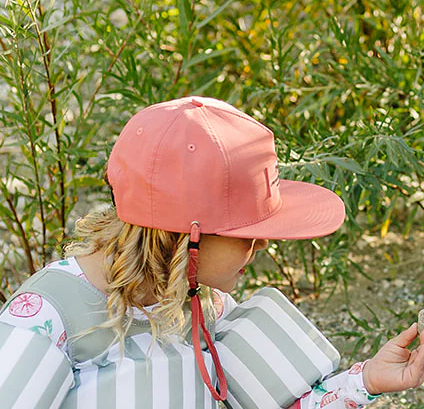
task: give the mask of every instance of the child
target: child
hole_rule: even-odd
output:
[[[213,334],[220,332],[220,323],[237,305],[228,293],[243,274],[245,266],[253,261],[256,252],[266,248],[269,239],[305,239],[328,235],[340,226],[345,216],[343,203],[333,192],[308,183],[280,180],[272,131],[226,103],[209,98],[189,97],[150,106],[138,113],[125,126],[112,151],[106,170],[115,206],[103,212],[90,214],[76,223],[76,233],[81,240],[66,247],[66,258],[51,264],[28,280],[8,302],[0,316],[0,400],[2,408],[124,408],[187,409],[218,408],[218,401],[227,399],[227,380],[214,345]],[[424,348],[409,351],[407,347],[418,335],[414,325],[386,344],[374,357],[320,383],[293,404],[292,408],[356,408],[371,402],[381,393],[418,387],[424,379]],[[233,405],[231,384],[229,379],[228,405]]]

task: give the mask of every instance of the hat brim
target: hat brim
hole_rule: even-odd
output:
[[[267,239],[288,239],[288,240],[317,238],[331,234],[339,228],[343,222],[345,217],[345,207],[341,199],[332,191],[322,187],[310,183],[295,181],[291,181],[280,179],[280,192],[282,199],[282,204],[278,211],[268,218],[250,225],[235,229],[218,232],[217,235],[229,237]]]

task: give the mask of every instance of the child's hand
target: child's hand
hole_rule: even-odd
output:
[[[386,392],[392,392],[399,391],[420,386],[424,381],[424,332],[421,333],[420,344],[417,349],[409,350],[407,348],[418,335],[417,323],[414,323],[410,328],[402,332],[396,337],[387,342],[377,353],[373,358],[366,363],[363,372],[365,386],[369,394],[375,395]]]

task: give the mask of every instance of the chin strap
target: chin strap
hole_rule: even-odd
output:
[[[200,289],[197,281],[197,275],[198,255],[200,239],[200,227],[198,222],[193,222],[191,228],[189,246],[188,244],[189,255],[188,278],[190,287],[188,293],[191,299],[192,323],[192,340],[197,364],[201,375],[204,382],[210,391],[214,399],[224,401],[227,397],[227,392],[228,388],[226,378],[215,347],[210,335],[206,327],[200,300],[198,293]],[[204,339],[212,356],[216,371],[219,383],[220,394],[213,386],[205,364],[200,343],[199,325],[201,327]]]

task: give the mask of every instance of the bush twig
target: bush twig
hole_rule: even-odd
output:
[[[62,160],[61,147],[61,137],[57,123],[57,102],[55,96],[55,86],[52,82],[50,72],[51,51],[48,37],[46,32],[42,35],[39,28],[35,14],[30,1],[27,0],[27,4],[33,21],[42,58],[45,71],[48,88],[48,97],[53,118],[54,130],[56,142],[57,156],[58,154],[57,163],[59,174],[59,196],[60,206],[58,210],[60,222],[62,239],[65,237],[65,220],[66,208],[65,185],[65,164]],[[42,20],[43,12],[40,2],[38,2],[39,19]]]
[[[31,109],[29,105],[29,92],[25,80],[23,70],[23,65],[20,48],[19,47],[19,41],[17,37],[15,38],[19,71],[19,77],[20,85],[22,90],[23,108],[25,120],[25,123],[30,144],[30,150],[36,185],[37,197],[39,208],[42,227],[42,255],[43,265],[46,261],[46,226],[43,201],[41,188],[41,184],[38,166],[36,148],[35,149],[34,137],[32,129]],[[24,250],[28,259],[28,264],[33,268],[31,253]]]

